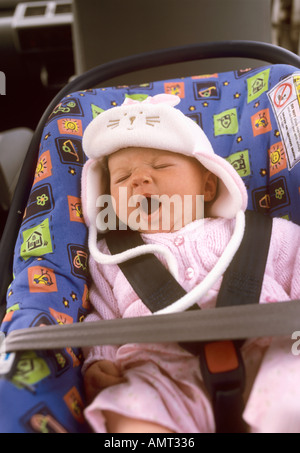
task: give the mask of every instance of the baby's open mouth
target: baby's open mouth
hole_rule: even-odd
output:
[[[161,203],[158,198],[154,197],[145,197],[145,195],[141,201],[140,206],[142,210],[145,214],[149,216],[155,213],[160,207]]]

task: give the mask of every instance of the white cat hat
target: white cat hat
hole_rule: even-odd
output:
[[[122,262],[141,254],[152,252],[162,253],[166,258],[171,272],[176,276],[177,272],[177,267],[173,257],[168,250],[161,250],[161,247],[148,244],[113,256],[101,253],[97,247],[97,217],[99,210],[96,203],[99,196],[104,194],[107,186],[107,176],[102,164],[103,158],[121,149],[128,147],[139,147],[160,149],[182,154],[196,158],[201,164],[218,177],[218,191],[214,201],[210,205],[209,217],[236,218],[236,228],[231,240],[216,267],[216,273],[220,276],[230,262],[242,239],[244,230],[244,212],[247,206],[247,193],[243,182],[233,167],[223,158],[215,154],[209,141],[202,129],[192,120],[175,107],[180,101],[179,96],[160,94],[140,102],[127,98],[121,106],[112,108],[98,115],[87,127],[83,136],[83,149],[89,159],[84,166],[82,176],[82,203],[84,219],[89,229],[89,246],[90,252],[96,261],[105,264],[114,264]]]

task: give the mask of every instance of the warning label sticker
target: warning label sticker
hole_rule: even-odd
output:
[[[289,171],[300,161],[300,72],[294,74],[280,82],[267,93],[274,112],[280,132],[287,159]]]

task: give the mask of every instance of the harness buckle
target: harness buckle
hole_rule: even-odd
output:
[[[226,340],[203,343],[200,349],[200,366],[204,383],[211,397],[215,416],[216,432],[233,432],[235,433],[246,432],[246,425],[241,416],[244,408],[243,395],[245,384],[245,371],[243,362],[239,348],[235,341]]]

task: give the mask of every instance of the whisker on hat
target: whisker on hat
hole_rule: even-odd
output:
[[[119,126],[120,120],[110,120],[109,123],[111,123],[107,125],[108,128],[112,128],[113,129]]]

